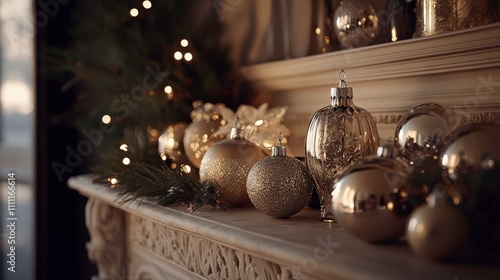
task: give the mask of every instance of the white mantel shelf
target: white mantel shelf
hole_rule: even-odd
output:
[[[347,85],[353,88],[355,103],[371,112],[374,117],[382,139],[393,136],[396,125],[404,113],[419,103],[436,102],[448,105],[456,109],[466,122],[493,121],[500,121],[500,23],[488,25],[437,35],[406,40],[279,61],[265,63],[243,67],[241,71],[248,81],[258,89],[256,103],[267,102],[272,106],[288,106],[287,123],[294,133],[289,145],[295,155],[303,155],[304,140],[309,122],[314,112],[329,104],[330,88],[338,85],[338,72],[343,68],[347,73]]]
[[[487,279],[497,279],[500,274],[500,265],[497,252],[485,253],[466,253],[453,262],[443,264],[431,262],[414,256],[404,241],[382,245],[367,244],[351,236],[336,224],[330,224],[319,221],[317,210],[307,208],[289,219],[273,219],[250,207],[223,211],[219,209],[206,208],[194,213],[187,211],[185,205],[162,207],[150,201],[134,202],[126,204],[118,203],[117,191],[93,184],[89,176],[71,177],[68,183],[70,187],[89,199],[86,211],[86,222],[92,239],[87,245],[89,257],[99,267],[99,274],[93,279],[290,279]]]

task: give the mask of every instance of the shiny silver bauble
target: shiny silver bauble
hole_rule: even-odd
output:
[[[418,147],[423,148],[426,143],[429,139],[442,138],[454,128],[456,127],[459,120],[454,112],[444,105],[436,103],[424,103],[413,107],[406,113],[398,123],[395,132],[395,144],[398,149],[402,150],[412,148],[407,145],[415,145]]]
[[[362,0],[358,1],[342,1],[334,14],[334,26],[335,32],[340,43],[345,48],[355,48],[369,45],[373,43],[379,31],[379,19],[373,4],[367,0]]]
[[[406,212],[400,212],[400,204],[405,202],[399,198],[395,199],[394,194],[400,189],[409,171],[408,167],[404,162],[397,159],[372,156],[360,159],[343,173],[336,182],[332,194],[332,208],[334,215],[341,227],[358,238],[370,242],[382,242],[396,240],[404,236],[407,217]]]
[[[443,152],[441,160],[442,165],[446,168],[448,175],[451,180],[455,180],[459,177],[460,173],[464,173],[480,170],[482,162],[486,159],[496,159],[500,158],[500,125],[495,123],[470,123],[462,126],[454,130],[448,135],[447,144]]]

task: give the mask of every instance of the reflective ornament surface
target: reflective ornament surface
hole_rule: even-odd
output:
[[[402,118],[398,123],[396,128],[394,141],[396,146],[399,150],[410,149],[415,145],[419,148],[423,148],[428,140],[432,138],[438,138],[443,139],[445,135],[451,131],[459,123],[459,119],[455,113],[445,106],[437,103],[424,103],[412,107]]]
[[[252,203],[260,212],[275,218],[287,218],[301,211],[308,203],[311,197],[314,182],[305,164],[295,158],[287,157],[285,148],[281,143],[281,138],[276,146],[272,147],[272,156],[260,160],[253,166],[248,175],[246,183],[247,192]]]
[[[184,148],[183,140],[185,131],[187,127],[186,123],[181,122],[174,125],[168,126],[165,130],[160,136],[158,140],[158,151],[162,160],[171,162],[171,164],[181,163],[184,164],[189,164],[189,161],[185,153]],[[176,166],[169,166],[174,168]]]
[[[327,222],[334,222],[334,217],[331,209],[331,195],[335,179],[339,176],[342,169],[359,158],[376,153],[379,142],[378,134],[375,122],[369,112],[355,105],[353,101],[353,93],[352,88],[346,86],[345,73],[342,69],[340,73],[340,85],[331,89],[331,104],[321,109],[314,114],[310,123],[306,137],[306,145],[305,149],[306,163],[315,181],[321,204],[321,210],[320,219]]]
[[[335,184],[332,194],[332,207],[334,215],[341,227],[358,238],[368,242],[382,242],[396,240],[402,237],[405,232],[407,214],[398,210],[402,208],[399,204],[405,202],[399,199],[394,199],[394,192],[401,187],[409,170],[407,165],[402,161],[396,159],[373,156],[361,159],[344,171]]]
[[[200,173],[200,179],[212,185],[216,190],[219,204],[223,206],[232,207],[242,206],[250,202],[246,188],[246,180],[249,172],[257,161],[265,157],[263,151],[251,142],[243,138],[243,132],[241,129],[241,124],[231,132],[230,138],[216,143],[207,151],[201,162]]]
[[[416,12],[417,22],[414,37],[426,36],[439,34],[447,32],[470,28],[493,23],[500,21],[499,12],[499,4],[498,0],[483,0],[479,1],[469,0],[416,0]]]
[[[198,168],[200,167],[201,161],[204,155],[211,146],[218,141],[225,139],[227,135],[219,134],[215,134],[219,127],[227,123],[227,117],[225,117],[233,112],[222,104],[216,104],[196,102],[192,105],[195,109],[191,112],[192,123],[188,125],[183,139],[186,155],[192,164]]]
[[[468,172],[480,170],[482,161],[489,158],[498,158],[500,154],[500,147],[499,143],[500,137],[500,125],[495,123],[470,123],[462,126],[452,131],[448,137],[447,144],[444,149],[441,160],[442,165],[446,168],[448,176],[452,181],[458,179],[460,174],[464,174]]]
[[[341,45],[345,48],[355,48],[369,45],[373,43],[379,31],[379,18],[372,2],[367,0],[360,0],[356,1],[342,1],[334,13],[334,29],[337,37]]]
[[[415,254],[428,259],[435,260],[445,260],[457,254],[464,246],[467,240],[468,234],[468,228],[467,221],[457,208],[447,202],[444,197],[440,198],[434,197],[441,194],[434,192],[430,196],[429,205],[422,205],[413,212],[410,217],[407,228],[407,240],[410,247]]]
[[[444,150],[441,160],[451,184],[449,192],[456,204],[466,213],[471,225],[471,233],[474,239],[484,244],[500,244],[500,146],[498,142],[500,138],[500,125],[496,123],[475,123],[465,125],[456,129],[450,133],[448,143]]]

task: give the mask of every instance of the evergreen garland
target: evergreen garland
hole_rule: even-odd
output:
[[[118,191],[118,195],[124,203],[143,198],[151,198],[156,200],[159,205],[166,206],[177,202],[188,203],[190,210],[195,211],[207,204],[211,205],[214,207],[218,206],[216,191],[214,187],[205,183],[201,183],[196,170],[186,169],[186,166],[180,165],[174,170],[169,168],[158,156],[151,156],[145,144],[147,143],[147,136],[139,130],[126,130],[124,141],[120,149],[114,149],[102,157],[102,162],[93,168],[95,175],[93,182],[111,187]],[[128,160],[124,162],[125,157]]]
[[[91,169],[96,174],[94,182],[116,188],[124,202],[147,197],[157,199],[160,205],[167,205],[177,202],[189,203],[193,211],[206,204],[217,206],[215,190],[212,186],[201,183],[195,169],[188,172],[179,165],[175,171],[171,169],[158,157],[156,138],[163,132],[166,126],[182,121],[189,123],[193,100],[216,103],[221,102],[235,110],[244,100],[236,92],[242,81],[230,62],[227,49],[219,44],[222,25],[215,11],[199,9],[200,5],[213,8],[200,1],[188,0],[151,1],[152,7],[148,9],[143,6],[143,0],[117,1],[90,0],[76,3],[72,17],[75,21],[67,30],[74,40],[64,48],[51,48],[42,57],[50,67],[43,69],[48,76],[61,83],[61,94],[75,94],[78,100],[68,114],[59,114],[52,122],[65,122],[82,132],[99,129],[103,132],[104,137],[93,151],[94,156],[98,155],[98,165]],[[178,51],[192,54],[193,59],[175,59],[173,54]],[[102,129],[104,116],[109,116],[110,122]],[[122,143],[127,143],[127,151],[118,149]],[[130,14],[133,7],[139,11],[135,17]],[[189,41],[187,47],[180,44],[182,39]],[[125,156],[131,161],[128,165],[122,163]],[[171,94],[166,90],[167,86],[173,90]]]

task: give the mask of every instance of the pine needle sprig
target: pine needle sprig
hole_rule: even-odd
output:
[[[218,205],[215,190],[200,182],[199,176],[196,170],[187,168],[183,165],[179,165],[176,169],[172,169],[165,164],[157,154],[151,155],[147,148],[147,142],[145,134],[136,130],[125,130],[124,140],[127,144],[120,149],[116,149],[103,156],[100,164],[92,169],[95,174],[94,183],[100,184],[113,188],[117,190],[119,199],[124,203],[132,202],[138,199],[147,198],[155,199],[159,205],[166,206],[179,202],[188,204],[188,209],[195,211],[208,204],[214,207]],[[124,164],[124,158],[128,158],[128,164]]]

